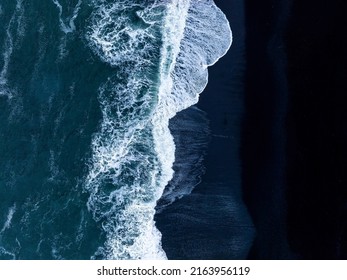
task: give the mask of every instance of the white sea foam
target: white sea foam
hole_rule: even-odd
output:
[[[82,0],[79,0],[74,9],[71,16],[65,19],[63,17],[63,8],[61,4],[60,4],[58,0],[52,0],[54,4],[55,4],[59,11],[59,21],[61,30],[66,34],[75,31],[76,27],[75,26],[75,20],[78,16],[78,13],[80,9],[81,3],[82,5]]]
[[[59,169],[57,164],[56,161],[56,156],[54,151],[52,150],[50,150],[50,155],[48,160],[48,164],[50,173],[50,175],[47,180],[51,182],[54,182],[56,179],[59,173]]]
[[[10,98],[13,97],[13,92],[8,87],[7,82],[8,68],[14,48],[14,40],[12,32],[15,24],[17,24],[17,35],[18,39],[24,35],[24,28],[22,23],[23,13],[24,13],[23,0],[17,0],[15,9],[12,15],[6,30],[6,36],[2,54],[4,62],[0,74],[0,96],[4,95]]]
[[[84,237],[84,234],[87,222],[85,218],[85,216],[84,212],[81,211],[81,217],[76,236],[75,241],[77,244],[81,244],[82,241]]]
[[[225,16],[219,8],[214,4],[212,0],[198,0],[188,2],[190,3],[184,29],[184,37],[182,38],[177,34],[170,32],[170,28],[165,29],[173,36],[168,41],[168,47],[176,40],[179,44],[179,52],[174,64],[170,66],[175,68],[169,70],[169,77],[162,78],[163,87],[159,92],[163,93],[161,101],[162,109],[157,111],[171,118],[176,115],[176,113],[197,103],[200,94],[206,86],[208,81],[208,74],[207,67],[212,65],[227,52],[231,45],[232,41],[232,35],[229,24]],[[184,187],[173,186],[173,189],[169,189],[164,193],[167,205],[184,196],[191,192],[195,185],[191,184]],[[163,150],[167,153],[164,158],[172,159],[174,149],[168,149],[168,145],[159,137],[162,133],[158,133],[158,137],[154,137],[159,140],[157,147],[160,147],[160,144],[165,143],[157,152],[164,155]],[[173,30],[180,30],[172,23],[167,25],[176,28]],[[167,155],[171,151],[171,158]],[[172,22],[178,22],[175,18]],[[166,72],[162,68],[161,73]],[[164,40],[164,50],[165,48],[165,38]],[[169,139],[168,135],[164,136]],[[159,102],[158,109],[161,104]],[[175,193],[171,193],[174,189]]]
[[[15,204],[9,208],[6,220],[0,232],[0,235],[6,230],[9,228],[10,228],[12,219],[14,214],[16,211],[16,204]]]
[[[88,36],[93,48],[97,50],[102,59],[113,66],[121,64],[125,62],[135,62],[139,65],[151,63],[148,56],[153,45],[146,43],[154,40],[156,35],[153,29],[158,20],[159,15],[157,11],[161,5],[153,5],[149,7],[142,7],[144,10],[135,14],[143,21],[143,26],[139,26],[131,23],[130,15],[125,13],[131,13],[132,9],[141,7],[141,5],[134,3],[137,1],[116,1],[115,3],[103,4],[104,1],[94,1],[101,2],[98,11],[94,14],[93,21],[93,26]],[[136,49],[136,54],[133,53]],[[147,22],[153,22],[150,24]]]
[[[154,218],[156,202],[161,196],[166,185],[172,177],[175,147],[168,125],[170,120],[177,112],[197,103],[199,94],[207,84],[207,66],[212,65],[227,51],[231,43],[231,32],[226,18],[211,0],[185,0],[155,1],[120,1],[113,3],[101,0],[92,2],[98,7],[91,17],[91,24],[87,37],[91,47],[103,61],[115,68],[115,75],[111,77],[100,87],[99,98],[103,115],[100,132],[95,135],[92,143],[93,155],[88,176],[86,180],[86,188],[90,193],[88,207],[97,221],[101,222],[108,241],[96,252],[95,257],[119,259],[165,259],[166,255],[161,246],[161,235],[155,226]]]
[[[0,258],[3,259],[5,258],[1,257],[2,256],[6,256],[4,257],[10,256],[14,261],[16,258],[16,257],[15,253],[11,252],[7,250],[3,247],[0,247]]]

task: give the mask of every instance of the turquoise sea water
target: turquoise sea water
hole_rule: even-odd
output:
[[[168,1],[112,0],[15,0],[5,0],[0,3],[0,238],[0,259],[165,259],[166,255],[161,246],[161,236],[153,220],[156,204],[174,173],[175,147],[168,125],[171,118],[178,112],[196,103],[207,82],[207,66],[214,64],[229,49],[231,42],[231,31],[225,16],[214,4],[212,0],[172,0]],[[176,189],[172,188],[164,193],[164,204],[169,204],[192,190],[181,185]]]

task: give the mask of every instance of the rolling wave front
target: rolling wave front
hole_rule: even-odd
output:
[[[96,0],[92,2],[95,9],[89,19],[90,23],[86,36],[89,46],[101,60],[114,70],[100,86],[98,96],[103,116],[99,131],[92,138],[92,156],[89,166],[89,172],[85,180],[85,188],[89,194],[88,207],[96,221],[100,222],[106,234],[106,242],[94,253],[94,258],[123,259],[165,259],[166,255],[161,246],[161,235],[155,226],[154,217],[157,200],[163,195],[164,188],[172,178],[175,158],[175,146],[169,128],[169,120],[179,112],[198,102],[199,95],[206,86],[208,78],[207,67],[214,64],[230,47],[232,39],[230,27],[225,16],[212,0],[128,1],[115,1]]]

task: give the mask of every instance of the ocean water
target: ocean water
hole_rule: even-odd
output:
[[[185,168],[172,169],[175,160],[175,144],[168,122],[179,112],[197,103],[208,79],[208,68],[227,52],[232,40],[230,26],[223,12],[210,0],[5,0],[0,3],[0,237],[0,259],[166,259],[166,254],[161,245],[161,234],[155,226],[154,218],[157,202],[161,198],[157,211],[188,194],[199,181],[202,167],[200,149],[191,155],[182,149],[181,157],[193,158],[194,173]],[[172,179],[175,172],[186,177],[178,187]],[[189,119],[181,121],[189,127]],[[196,114],[200,119],[204,119],[203,113]],[[200,127],[206,131],[205,120]]]

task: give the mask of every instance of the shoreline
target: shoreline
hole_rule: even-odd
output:
[[[242,199],[240,148],[241,119],[243,112],[243,86],[242,75],[245,66],[244,53],[243,1],[234,1],[234,3],[226,3],[220,0],[214,2],[228,18],[233,34],[233,43],[228,53],[219,60],[216,64],[209,68],[209,81],[207,86],[201,94],[197,107],[206,113],[210,123],[210,141],[204,161],[206,172],[202,177],[202,182],[196,186],[191,194],[182,198],[166,208],[160,213],[156,215],[156,223],[159,230],[162,234],[162,245],[169,259],[246,259],[254,237],[254,227]]]

